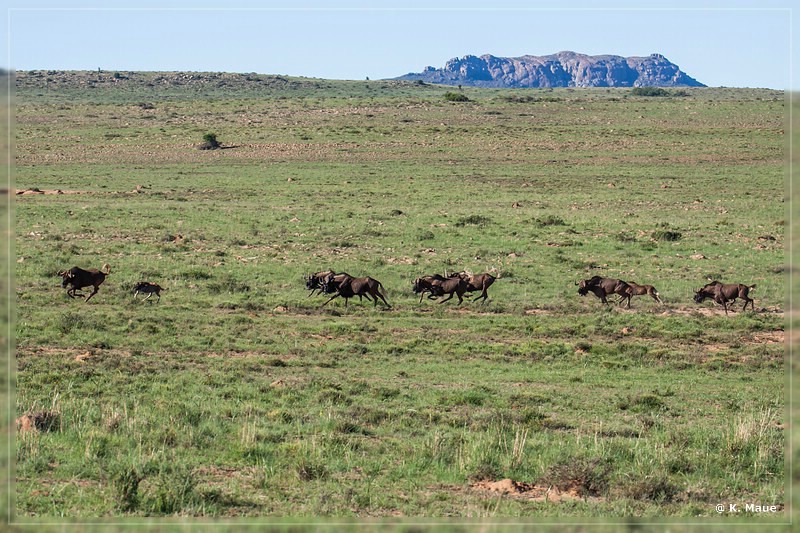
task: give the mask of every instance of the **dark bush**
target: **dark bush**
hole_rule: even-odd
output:
[[[444,94],[444,99],[448,101],[455,102],[466,102],[470,101],[468,97],[462,93],[460,93],[449,91]]]
[[[636,87],[632,89],[631,94],[635,96],[659,97],[663,97],[670,96],[670,92],[662,88],[656,87]]]
[[[608,459],[596,458],[591,459],[574,457],[551,466],[540,481],[540,483],[554,486],[563,492],[574,490],[581,496],[597,496],[606,492],[609,484],[609,478],[612,468]]]
[[[206,133],[203,137],[203,142],[198,148],[202,150],[206,150],[217,149],[221,147],[221,145],[218,140],[216,134],[212,133]]]
[[[557,216],[551,214],[535,219],[534,223],[539,227],[556,226],[561,226],[566,225],[564,220]]]
[[[680,240],[682,238],[682,234],[680,232],[668,230],[658,230],[652,233],[652,238],[657,241],[668,241],[672,242]]]
[[[492,221],[487,217],[480,215],[472,215],[462,218],[454,224],[457,227],[462,227],[468,225],[472,225],[485,226]]]

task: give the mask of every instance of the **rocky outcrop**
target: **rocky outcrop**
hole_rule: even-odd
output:
[[[679,67],[658,53],[645,57],[624,57],[612,55],[590,56],[573,52],[561,52],[556,54],[544,56],[523,56],[515,58],[507,58],[484,55],[479,57],[472,55],[449,60],[442,69],[427,67],[420,73],[410,73],[395,79],[406,80],[421,80],[425,82],[438,84],[509,88],[542,87],[703,87],[704,85],[681,71]]]

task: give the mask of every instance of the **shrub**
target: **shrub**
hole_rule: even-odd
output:
[[[600,495],[607,491],[609,483],[609,476],[612,470],[610,462],[606,459],[598,458],[589,459],[573,457],[551,466],[540,481],[542,484],[554,486],[563,492],[574,490],[582,497]]]
[[[480,215],[470,215],[462,218],[454,224],[457,227],[461,227],[469,225],[485,226],[492,221],[487,217]]]
[[[680,240],[682,238],[682,234],[680,232],[668,230],[658,230],[652,233],[652,238],[657,241],[667,241],[672,242]]]
[[[631,94],[635,96],[659,97],[663,97],[670,96],[670,92],[662,88],[656,87],[636,87],[632,89]]]
[[[221,145],[218,140],[216,134],[212,133],[206,133],[203,137],[203,143],[199,147],[199,149],[204,150],[217,149],[221,147]]]
[[[466,102],[470,101],[468,97],[462,93],[460,93],[449,91],[444,94],[444,100],[452,102]]]
[[[555,215],[550,214],[536,219],[535,218],[534,222],[538,227],[557,226],[561,226],[566,225],[565,221],[561,218]]]

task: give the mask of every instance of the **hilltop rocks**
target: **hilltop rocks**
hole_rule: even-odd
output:
[[[395,79],[406,80],[420,80],[431,83],[505,88],[564,87],[670,87],[686,86],[699,87],[705,86],[684,73],[662,55],[656,53],[646,57],[624,57],[612,55],[591,56],[567,51],[545,56],[523,56],[516,58],[496,57],[488,54],[478,57],[471,55],[449,60],[442,69],[427,67],[420,73],[410,73]]]

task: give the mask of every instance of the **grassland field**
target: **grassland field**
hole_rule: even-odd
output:
[[[787,379],[785,324],[789,199],[786,193],[787,101],[779,90],[694,88],[670,97],[634,96],[629,89],[460,90],[470,101],[450,102],[444,96],[456,88],[386,81],[335,81],[250,75],[19,72],[16,81],[14,239],[16,414],[34,425],[15,439],[15,517],[21,521],[156,517],[251,519],[307,518],[495,520],[669,518],[703,524],[746,519],[768,524],[787,520]],[[420,301],[410,287],[417,275],[464,269],[497,275],[486,304]],[[384,284],[391,310],[365,302],[308,297],[302,275],[326,269],[373,276]],[[665,304],[637,296],[630,310],[577,294],[575,283],[595,274],[654,284]],[[742,312],[738,300],[729,316],[712,303],[695,304],[691,296],[709,278],[754,285],[755,311]],[[67,297],[56,273],[73,265],[98,268],[110,264],[110,276],[89,303]],[[131,288],[143,279],[168,287],[160,302],[133,300]],[[715,511],[716,504],[776,505],[777,513]],[[196,149],[210,131],[224,144],[221,150]]]

